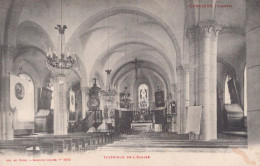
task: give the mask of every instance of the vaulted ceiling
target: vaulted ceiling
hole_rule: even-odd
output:
[[[188,46],[185,42],[187,40],[185,31],[189,27],[197,24],[197,22],[211,19],[215,19],[223,28],[219,38],[218,57],[230,64],[239,57],[245,57],[243,50],[245,47],[245,0],[225,0],[225,2],[233,5],[232,8],[216,8],[214,12],[210,9],[190,8],[189,3],[215,3],[220,4],[224,2],[219,0],[193,0],[189,1],[173,0],[149,0],[149,2],[144,0],[80,0],[74,1],[66,0],[62,0],[63,12],[62,10],[63,21],[68,27],[65,34],[66,40],[66,51],[70,50],[78,55],[79,65],[75,72],[70,75],[70,80],[78,80],[83,79],[87,80],[86,86],[90,86],[93,78],[98,76],[103,83],[106,84],[107,76],[105,71],[108,67],[112,69],[111,78],[117,78],[121,73],[134,72],[134,67],[123,67],[129,65],[136,58],[140,61],[145,61],[146,66],[141,66],[148,75],[148,68],[168,84],[176,83],[177,79],[176,69],[184,63],[182,59],[187,56],[185,52]],[[34,65],[38,71],[47,70],[44,64],[45,55],[48,50],[57,48],[58,40],[58,32],[53,28],[60,23],[60,0],[26,0],[21,10],[16,37],[16,45],[19,49],[16,60],[22,60]],[[41,77],[47,77],[48,73],[42,72]],[[39,58],[29,58],[34,55]],[[236,65],[240,65],[238,61]]]

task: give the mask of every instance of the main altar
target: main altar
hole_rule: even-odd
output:
[[[137,109],[133,110],[133,117],[131,125],[131,129],[134,130],[145,132],[149,132],[154,131],[154,115],[150,109],[151,108],[147,108],[145,109]]]

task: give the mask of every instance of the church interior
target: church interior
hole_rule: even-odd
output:
[[[103,146],[128,148],[149,147],[248,147],[248,139],[252,143],[259,134],[250,135],[259,125],[259,102],[257,98],[260,90],[259,81],[259,48],[260,2],[251,0],[148,0],[79,0],[75,1],[65,0],[1,0],[0,29],[1,66],[0,135],[0,154],[10,150],[49,152],[71,150],[88,150]],[[193,4],[212,5],[217,7],[197,7]],[[168,144],[160,144],[166,140]],[[128,144],[132,140],[134,145]]]

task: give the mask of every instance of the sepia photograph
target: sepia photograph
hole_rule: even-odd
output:
[[[25,166],[38,165],[49,166],[126,165],[151,166],[155,165],[188,166],[214,165],[235,166],[260,166],[260,18],[260,0],[0,0],[0,60],[1,64],[0,79],[0,166]]]

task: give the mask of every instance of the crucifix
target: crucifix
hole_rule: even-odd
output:
[[[136,81],[138,77],[137,73],[138,71],[138,63],[142,62],[143,61],[138,61],[136,57],[135,60],[133,62],[129,62],[135,65],[135,77]]]
[[[22,73],[23,69],[23,67],[21,66],[19,67],[19,71],[18,75]]]

